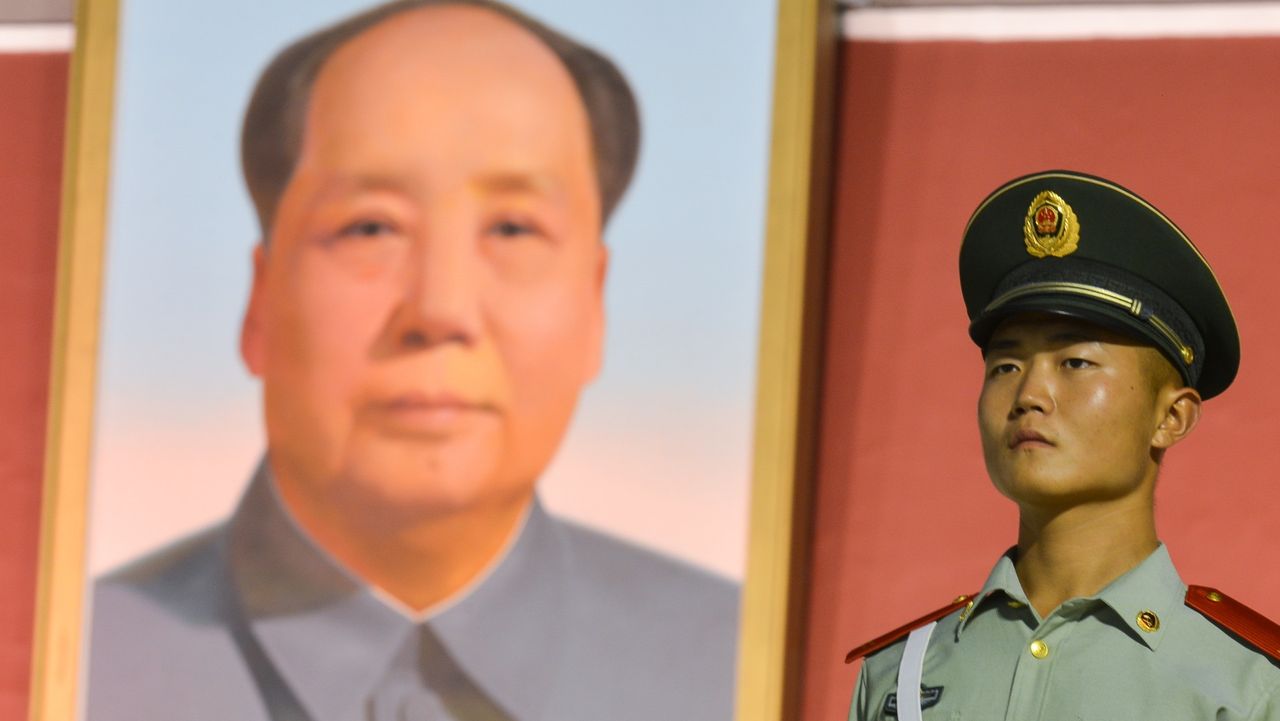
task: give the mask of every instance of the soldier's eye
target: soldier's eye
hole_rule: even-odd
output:
[[[992,366],[988,373],[989,377],[993,377],[1018,371],[1015,363],[999,363]]]
[[[1072,369],[1082,369],[1090,367],[1095,364],[1090,361],[1082,358],[1069,358],[1063,361],[1063,366]]]

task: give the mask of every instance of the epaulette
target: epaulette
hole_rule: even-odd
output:
[[[916,629],[938,620],[971,603],[974,594],[965,594],[957,597],[947,605],[878,637],[853,649],[846,655],[845,664],[850,663],[856,659],[873,653],[889,646]]]
[[[1220,626],[1236,635],[1273,660],[1280,661],[1280,626],[1248,607],[1213,588],[1192,585],[1188,587],[1185,603]]]

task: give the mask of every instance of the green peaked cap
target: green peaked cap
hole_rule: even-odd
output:
[[[1061,314],[1094,322],[1154,346],[1167,356],[1187,383],[1208,399],[1224,391],[1236,376],[1240,355],[1239,337],[1232,311],[1210,266],[1183,231],[1149,202],[1114,182],[1078,172],[1055,170],[1019,177],[997,188],[977,207],[965,230],[959,261],[961,287],[970,322],[969,335],[983,349],[1000,321],[1019,313]]]

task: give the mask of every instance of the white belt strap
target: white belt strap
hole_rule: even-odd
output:
[[[922,721],[921,696],[923,665],[930,637],[937,624],[936,620],[909,633],[899,667],[897,687],[897,721]]]

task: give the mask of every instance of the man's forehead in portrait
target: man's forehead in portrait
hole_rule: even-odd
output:
[[[375,26],[408,12],[436,8],[472,8],[498,15],[537,39],[553,52],[572,79],[588,118],[595,173],[600,196],[602,224],[611,216],[631,180],[638,157],[640,130],[639,108],[626,80],[608,58],[509,6],[485,0],[403,0],[387,3],[298,41],[281,52],[261,75],[248,106],[242,130],[241,155],[242,168],[265,240],[269,239],[277,207],[300,157],[312,90],[325,64],[344,45]]]

